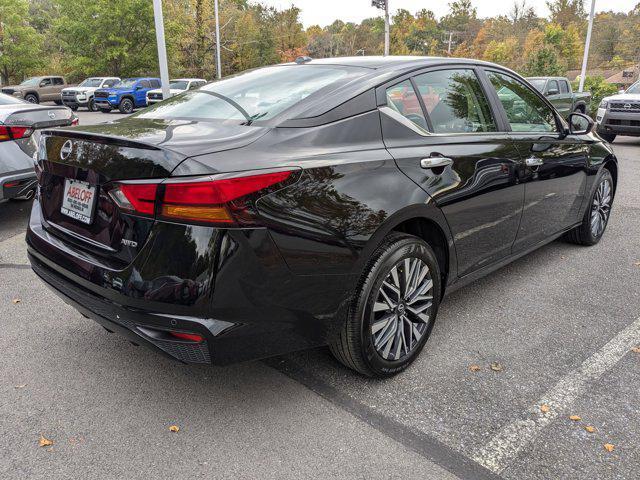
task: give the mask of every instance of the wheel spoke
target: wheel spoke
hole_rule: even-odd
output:
[[[371,327],[372,333],[375,336],[376,333],[382,329],[387,327],[388,326],[390,322],[394,320],[396,316],[395,312],[387,315],[386,315],[373,323]]]

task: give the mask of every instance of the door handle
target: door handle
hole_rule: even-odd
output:
[[[534,157],[530,157],[525,160],[527,166],[530,167],[539,166],[543,165],[544,161],[540,158]]]
[[[429,169],[441,167],[445,167],[453,164],[453,160],[451,158],[439,156],[440,157],[431,157],[422,159],[420,162],[421,167],[425,169]]]

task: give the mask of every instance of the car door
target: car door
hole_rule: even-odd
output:
[[[566,101],[560,93],[559,88],[558,81],[554,79],[550,79],[547,83],[545,89],[544,94],[548,99],[549,101],[565,119],[568,114],[568,108],[566,104]]]
[[[136,106],[146,105],[146,93],[151,89],[151,85],[149,80],[141,80],[136,87],[134,94],[135,96],[135,102]]]
[[[40,102],[49,101],[54,100],[53,90],[54,90],[52,78],[46,77],[41,80],[38,91],[39,95]]]
[[[569,135],[565,124],[539,94],[510,73],[487,69],[487,75],[497,94],[503,108],[502,112],[510,130],[510,135],[516,146],[525,168],[521,180],[524,184],[524,209],[513,251],[517,252],[535,245],[579,222],[578,214],[585,194],[588,151],[592,140],[586,135],[581,136]]]
[[[380,107],[383,136],[386,147],[404,173],[427,192],[444,213],[453,235],[458,265],[458,274],[462,276],[509,255],[517,230],[523,206],[523,188],[519,181],[519,173],[522,168],[518,153],[486,96],[487,82],[478,69],[468,66],[429,69],[414,76],[380,88],[377,93]]]

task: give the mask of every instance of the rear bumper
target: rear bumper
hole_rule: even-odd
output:
[[[604,111],[599,111],[596,119],[597,121],[597,132],[600,133],[617,135],[640,136],[640,113],[631,113]]]
[[[22,170],[22,171],[0,174],[0,200],[5,200],[24,196],[31,190],[35,189],[37,185],[37,181],[35,173],[33,169]]]
[[[142,250],[125,269],[117,270],[100,263],[100,259],[44,227],[39,202],[35,200],[26,239],[31,265],[36,274],[61,297],[84,315],[138,344],[142,344],[182,362],[223,365],[241,361],[259,359],[325,344],[341,323],[355,280],[352,275],[296,275],[292,274],[266,229],[222,230],[209,227],[194,227],[158,222]],[[176,340],[161,340],[145,333],[148,328],[199,333],[206,341],[196,345]],[[190,285],[188,293],[169,282],[158,285],[158,279],[176,279],[178,285]]]

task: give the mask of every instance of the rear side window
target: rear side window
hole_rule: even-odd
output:
[[[387,105],[399,113],[424,130],[428,131],[427,123],[423,111],[416,93],[410,80],[406,80],[387,89],[386,92]]]
[[[54,77],[53,80],[54,85],[64,85],[64,82],[62,78],[58,77]]]
[[[489,104],[474,70],[468,69],[452,69],[450,70],[439,70],[416,76],[414,80],[425,106],[434,133],[459,133],[492,132],[497,130],[496,123]]]
[[[488,75],[491,82],[494,87],[503,106],[512,131],[517,132],[557,132],[557,126],[555,116],[551,108],[532,90],[522,82],[508,75],[489,70]]]

